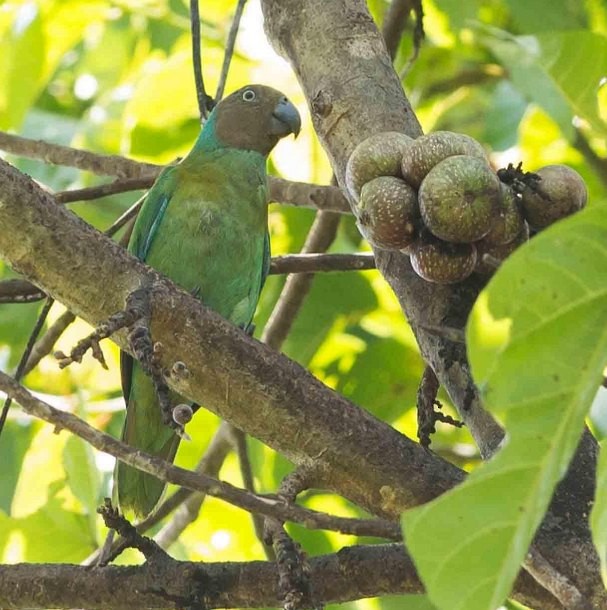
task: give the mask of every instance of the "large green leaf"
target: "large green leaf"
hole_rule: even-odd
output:
[[[584,419],[598,387],[607,356],[607,205],[600,203],[540,234],[507,261],[480,297],[471,314],[467,334],[471,367],[487,407],[499,416],[507,430],[507,442],[494,459],[471,474],[465,483],[433,502],[404,514],[405,538],[432,600],[440,609],[493,610],[507,597],[535,532],[547,508],[556,483],[563,476],[583,430]]]
[[[596,495],[594,504],[590,518],[590,523],[594,542],[598,552],[601,562],[601,567],[602,579],[607,588],[607,441],[604,440],[601,444],[601,449],[598,466],[597,475]]]
[[[601,81],[607,72],[607,37],[587,31],[552,32],[533,36],[515,36],[496,28],[482,27],[482,40],[507,70],[514,84],[522,94],[542,107],[557,123],[567,138],[573,135],[573,117],[578,116],[590,122],[594,128],[606,131],[600,116],[598,104],[598,92]]]

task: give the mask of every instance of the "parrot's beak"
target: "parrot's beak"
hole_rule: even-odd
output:
[[[271,127],[271,133],[276,136],[283,137],[291,133],[293,133],[296,138],[301,128],[301,118],[295,106],[284,96],[276,106],[272,114]]]

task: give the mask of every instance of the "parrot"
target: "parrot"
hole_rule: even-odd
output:
[[[246,331],[250,330],[261,290],[269,271],[270,247],[267,218],[267,184],[266,163],[268,155],[281,138],[300,133],[301,119],[295,106],[280,91],[264,85],[248,85],[236,91],[218,103],[210,114],[190,152],[178,164],[164,169],[146,195],[136,220],[127,248],[130,253],[165,275],[223,317]],[[128,445],[173,462],[180,440],[176,432],[164,424],[152,380],[144,372],[140,364],[125,352],[121,352],[120,363],[123,395],[127,406],[122,438]],[[144,517],[153,512],[163,494],[165,483],[152,476],[117,461],[114,474],[114,494],[122,513]],[[171,392],[171,404],[188,402]]]

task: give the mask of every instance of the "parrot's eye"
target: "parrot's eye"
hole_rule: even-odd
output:
[[[256,97],[256,95],[254,91],[250,89],[248,89],[244,91],[242,95],[242,99],[247,102],[249,102],[253,101]]]

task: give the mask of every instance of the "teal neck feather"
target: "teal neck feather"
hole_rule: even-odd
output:
[[[204,125],[191,151],[183,161],[190,160],[197,162],[201,156],[207,157],[210,155],[217,156],[211,153],[221,154],[233,151],[246,154],[245,156],[258,165],[265,169],[266,159],[262,154],[257,151],[237,148],[227,145],[221,140],[217,133],[216,127],[217,121],[216,110],[212,111]]]
[[[225,147],[218,137],[216,131],[217,116],[215,110],[213,110],[204,125],[198,137],[190,154],[203,153],[212,152]]]

